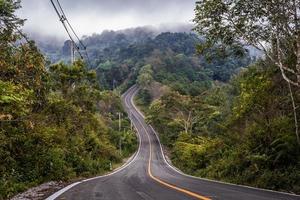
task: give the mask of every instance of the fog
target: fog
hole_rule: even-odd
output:
[[[174,24],[182,24],[191,23],[194,16],[195,0],[129,0],[60,0],[62,6],[66,14],[77,33],[81,36],[86,35],[90,35],[93,33],[100,33],[104,30],[119,30],[134,27],[150,25],[159,29],[162,28],[167,30],[167,26],[174,29]],[[22,18],[28,19],[27,20],[24,27],[25,32],[37,35],[45,35],[58,38],[68,38],[49,0],[22,0],[22,7],[17,14]]]

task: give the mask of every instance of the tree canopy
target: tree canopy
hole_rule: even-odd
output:
[[[60,63],[48,66],[44,57],[38,49],[33,41],[29,41],[20,29],[24,21],[15,16],[15,12],[20,6],[20,1],[12,0],[0,0],[0,200],[12,197],[15,194],[35,185],[52,180],[62,180],[66,181],[81,176],[89,176],[103,173],[110,170],[110,164],[114,166],[136,150],[136,136],[130,129],[130,124],[124,113],[122,132],[118,130],[118,121],[117,112],[123,112],[120,97],[111,91],[104,91],[100,89],[98,79],[95,71],[88,70],[83,61],[78,61],[71,65]],[[122,140],[122,154],[120,154],[119,140]]]
[[[300,0],[277,0],[273,1],[265,0],[206,0],[201,0],[196,2],[196,16],[194,20],[196,24],[195,30],[206,38],[206,42],[201,49],[217,45],[222,49],[226,49],[228,46],[235,47],[239,47],[243,44],[251,45],[258,49],[262,50],[271,61],[280,68],[283,78],[290,83],[300,87],[300,13],[299,8]]]

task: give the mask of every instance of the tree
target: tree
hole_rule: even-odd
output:
[[[165,104],[169,114],[173,120],[170,124],[175,125],[176,125],[182,128],[184,133],[192,133],[195,124],[199,122],[199,117],[196,113],[196,111],[200,109],[199,102],[196,101],[199,100],[188,95],[182,95],[177,92],[171,92],[163,96],[164,104]]]
[[[205,47],[210,47],[214,45],[219,45],[222,49],[226,45],[238,47],[242,42],[251,45],[264,52],[268,58],[272,60],[280,69],[284,79],[293,85],[300,87],[300,33],[299,24],[300,14],[299,10],[300,0],[276,0],[272,1],[266,0],[201,0],[196,2],[196,16],[194,20],[197,24],[195,30],[206,37]],[[269,47],[273,48],[271,53]]]
[[[29,41],[20,29],[24,21],[18,18],[14,13],[20,6],[20,1],[14,0],[0,0],[0,200],[10,198],[15,194],[23,191],[28,188],[49,180],[65,180],[79,176],[89,176],[101,173],[110,169],[110,163],[121,162],[121,156],[117,151],[117,145],[113,141],[111,133],[116,132],[117,139],[124,135],[116,131],[113,125],[113,116],[108,112],[123,111],[119,97],[110,93],[105,94],[99,89],[96,71],[89,71],[82,61],[76,61],[72,67],[62,64],[53,65],[46,70],[45,59],[33,41]],[[126,120],[123,147],[126,151],[125,157],[135,151],[136,144],[134,134],[126,133],[129,128],[129,120]],[[100,104],[100,100],[107,101],[107,107],[112,109],[103,110]]]
[[[23,20],[19,18],[14,14],[16,10],[20,8],[20,0],[0,0],[0,40],[1,46],[3,49],[6,45],[6,41],[10,42],[10,45],[18,39],[20,38],[20,33],[19,28],[23,25],[25,20]]]
[[[288,84],[289,89],[293,85],[300,88],[300,30],[299,26],[300,21],[299,0],[275,0],[271,1],[267,0],[200,0],[196,2],[196,16],[194,20],[197,24],[195,30],[206,38],[206,42],[199,48],[200,52],[204,52],[209,47],[218,46],[221,51],[225,51],[228,47],[234,47],[236,53],[240,53],[241,48],[244,44],[251,45],[264,52],[267,57],[280,69],[282,77]],[[291,96],[295,121],[296,132],[298,143],[300,143],[297,114],[292,90],[290,89]]]
[[[138,80],[139,85],[143,87],[144,89],[150,85],[153,80],[153,73],[152,66],[150,65],[146,65],[142,67],[139,73]]]

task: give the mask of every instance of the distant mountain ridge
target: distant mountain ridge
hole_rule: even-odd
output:
[[[157,26],[146,26],[131,28],[120,30],[105,30],[100,33],[95,33],[88,36],[86,35],[81,38],[84,42],[86,46],[90,48],[94,45],[95,40],[105,48],[112,45],[114,39],[120,40],[124,39],[124,43],[132,43],[141,42],[145,41],[150,38],[153,38],[161,33],[166,32],[184,32],[188,33],[192,32],[193,24],[181,23],[183,24],[164,24]],[[65,39],[36,32],[32,32],[28,31],[28,37],[36,41],[37,45],[40,49],[46,56],[51,62],[57,62],[60,60],[68,61],[70,56],[67,57],[69,49],[68,47],[69,43]]]
[[[87,50],[89,57],[89,68],[96,69],[98,76],[100,76],[100,85],[107,89],[112,89],[123,84],[126,81],[135,79],[140,68],[145,65],[151,64],[157,73],[161,73],[160,78],[174,80],[173,83],[178,82],[176,87],[183,83],[190,83],[201,80],[213,80],[225,82],[229,80],[232,75],[237,73],[243,67],[247,66],[252,61],[252,56],[248,54],[244,59],[239,59],[232,57],[226,59],[215,57],[209,63],[203,56],[196,54],[196,45],[201,43],[203,39],[192,31],[192,26],[186,26],[179,29],[184,32],[159,32],[162,30],[170,30],[170,28],[158,29],[149,26],[147,27],[139,27],[116,31],[104,31],[100,34],[96,34],[82,37],[82,42],[87,46]],[[53,64],[60,61],[69,62],[71,55],[71,44],[68,40],[58,45],[56,44],[44,45],[50,42],[41,43],[37,43],[41,50]],[[181,81],[177,80],[184,77]]]
[[[166,44],[162,37],[167,36],[161,33],[176,33],[183,36],[185,35],[180,33],[192,34],[194,38],[196,35],[193,31],[193,24],[185,24],[175,25],[165,24],[167,25],[155,26],[146,26],[126,29],[114,31],[112,30],[106,30],[99,34],[96,33],[89,36],[84,36],[81,38],[83,42],[88,48],[89,54],[90,52],[92,59],[99,51],[103,51],[104,49],[113,47],[116,48],[128,47],[129,45],[146,43],[158,36],[161,35],[158,39],[161,39],[162,43],[158,42],[155,44],[161,47]],[[61,61],[70,62],[70,41],[55,37],[42,35],[37,33],[28,33],[29,37],[35,40],[38,46],[42,52],[52,64]],[[249,51],[250,56],[258,58],[263,56],[262,52],[259,51],[253,47],[246,47]],[[199,38],[195,39],[197,40],[190,41],[190,50],[195,48],[194,47],[197,43],[192,44],[191,42],[199,42]]]

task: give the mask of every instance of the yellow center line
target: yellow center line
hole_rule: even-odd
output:
[[[189,191],[185,189],[181,188],[178,187],[163,181],[158,178],[154,176],[153,175],[151,171],[151,167],[152,151],[152,147],[150,137],[148,134],[147,130],[144,128],[143,124],[141,124],[146,132],[150,145],[150,153],[148,165],[148,173],[150,177],[151,178],[157,182],[167,187],[178,191],[201,200],[213,200],[211,199],[206,197],[193,192]]]
[[[190,191],[182,188],[180,188],[176,186],[163,181],[158,178],[154,176],[153,175],[151,171],[151,167],[152,153],[152,146],[150,137],[148,132],[141,121],[137,118],[136,118],[144,130],[148,138],[150,146],[150,153],[148,163],[148,174],[150,177],[151,178],[157,182],[167,187],[178,191],[195,198],[201,200],[213,200],[209,198],[196,193]],[[132,96],[131,98],[131,102],[133,106],[137,109],[134,104],[133,101]],[[137,112],[139,112],[138,109]],[[142,117],[142,114],[141,115]]]

